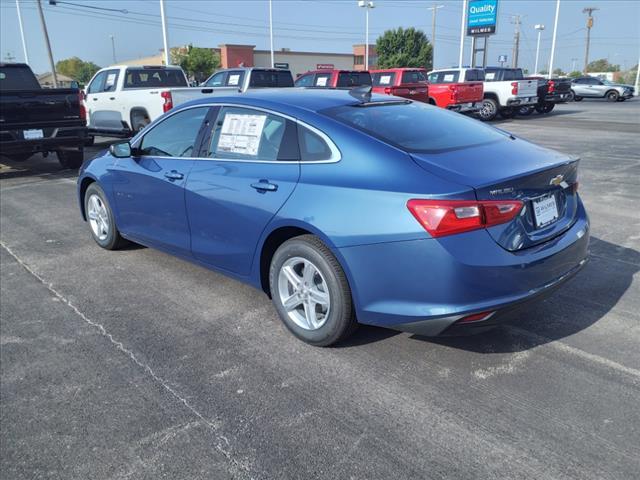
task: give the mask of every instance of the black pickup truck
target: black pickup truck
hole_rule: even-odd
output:
[[[517,112],[518,115],[527,116],[531,114],[534,110],[541,114],[552,112],[556,104],[573,101],[573,94],[571,90],[571,78],[560,78],[546,79],[542,77],[534,76],[536,77],[526,77],[526,79],[535,80],[539,81],[537,90],[538,102],[535,106],[527,106],[519,108]]]
[[[28,65],[16,63],[0,63],[0,154],[14,161],[25,161],[34,154],[40,152],[46,156],[50,152],[56,152],[60,164],[66,168],[78,168],[83,162],[83,147],[87,139],[86,116],[80,90],[76,88],[42,89]]]

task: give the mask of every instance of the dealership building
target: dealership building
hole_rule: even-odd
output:
[[[352,53],[338,53],[304,52],[292,51],[286,48],[274,51],[274,62],[277,67],[291,70],[294,76],[304,73],[310,70],[327,69],[365,70],[365,44],[353,45]],[[221,63],[221,68],[250,67],[271,67],[271,61],[270,50],[256,50],[254,45],[223,44],[216,48],[210,49],[219,55]],[[164,65],[164,54],[161,52],[156,55],[117,63],[120,65]],[[375,45],[369,45],[369,68],[376,68],[377,58]],[[174,47],[172,51],[186,51],[188,47]]]

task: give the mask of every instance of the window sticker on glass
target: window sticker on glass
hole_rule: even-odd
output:
[[[445,74],[444,77],[444,82],[453,82],[454,80],[454,74]]]
[[[485,80],[493,80],[495,77],[495,72],[487,72],[485,75]]]
[[[386,85],[390,84],[391,75],[384,75],[380,77],[380,84],[385,85]]]
[[[249,115],[226,113],[216,150],[216,153],[228,153],[241,154],[253,156],[257,155],[267,115]]]
[[[230,75],[228,81],[228,85],[238,85],[240,76],[239,74],[233,74],[235,75]]]
[[[327,82],[328,78],[326,77],[318,77],[316,80],[316,86],[321,86],[323,87],[327,85]]]
[[[105,87],[108,87],[114,85],[116,77],[116,73],[110,73],[107,77],[105,84]]]

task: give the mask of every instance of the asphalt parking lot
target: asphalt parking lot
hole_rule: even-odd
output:
[[[142,246],[109,253],[95,245],[77,210],[74,171],[60,169],[55,158],[36,157],[23,164],[5,164],[0,171],[1,310],[0,329],[0,477],[8,479],[222,479],[226,478],[313,479],[467,478],[490,479],[632,479],[640,472],[640,141],[640,99],[619,103],[588,101],[558,106],[551,115],[496,122],[498,126],[537,143],[582,157],[579,187],[592,221],[591,263],[570,283],[546,300],[518,313],[511,322],[485,335],[434,340],[365,326],[341,348],[321,349],[302,344],[286,331],[265,295],[233,280]]]

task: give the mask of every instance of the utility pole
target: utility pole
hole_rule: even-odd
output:
[[[16,4],[17,14],[22,43],[25,63],[28,64],[29,62],[25,37],[23,24],[20,6],[19,0],[16,0]]]
[[[269,21],[270,43],[270,50],[271,68],[274,68],[275,63],[274,56],[273,30],[272,9],[272,0],[269,0]]]
[[[593,7],[585,7],[582,12],[588,14],[587,23],[587,34],[585,55],[584,70],[584,74],[587,74],[588,68],[589,59],[590,37],[590,31],[593,26],[593,21],[592,12],[600,9],[599,8]]]
[[[166,17],[165,13],[164,0],[160,0],[160,4],[161,20],[163,34],[164,56],[165,65],[167,66],[171,64],[170,57],[170,53],[168,45],[168,38]]]
[[[428,7],[428,10],[432,10],[432,35],[431,39],[432,49],[432,65],[435,69],[435,48],[436,26],[436,16],[437,10],[444,7],[444,5],[437,5],[435,2],[432,7]]]
[[[465,37],[466,9],[467,11],[467,0],[463,0],[463,11],[461,23],[460,39],[459,62],[458,68],[462,68],[463,62],[464,43]]]
[[[49,38],[44,16],[42,8],[41,0],[38,0],[37,3],[38,10],[42,28],[45,39],[48,55],[50,66],[52,73],[53,82],[54,88],[58,88],[57,73],[55,69],[55,66]]]
[[[554,57],[555,51],[556,40],[559,15],[560,4],[560,0],[557,0],[554,24],[554,28],[552,40],[552,45],[549,66],[547,78],[551,78],[553,70]]]
[[[512,67],[516,69],[518,65],[519,47],[520,39],[520,35],[521,15],[518,14],[511,17],[511,23],[515,24],[514,37],[514,43],[512,57]]]
[[[111,42],[112,46],[112,50],[113,62],[114,65],[117,64],[116,54],[115,45],[114,35],[111,34],[110,37]]]
[[[536,54],[535,61],[534,74],[536,74],[537,76],[538,70],[538,66],[539,54],[540,46],[541,34],[545,27],[543,24],[536,24],[534,28],[538,31],[537,40]]]
[[[578,58],[573,58],[571,59],[572,63],[572,65],[571,72],[576,71],[576,67]]]

